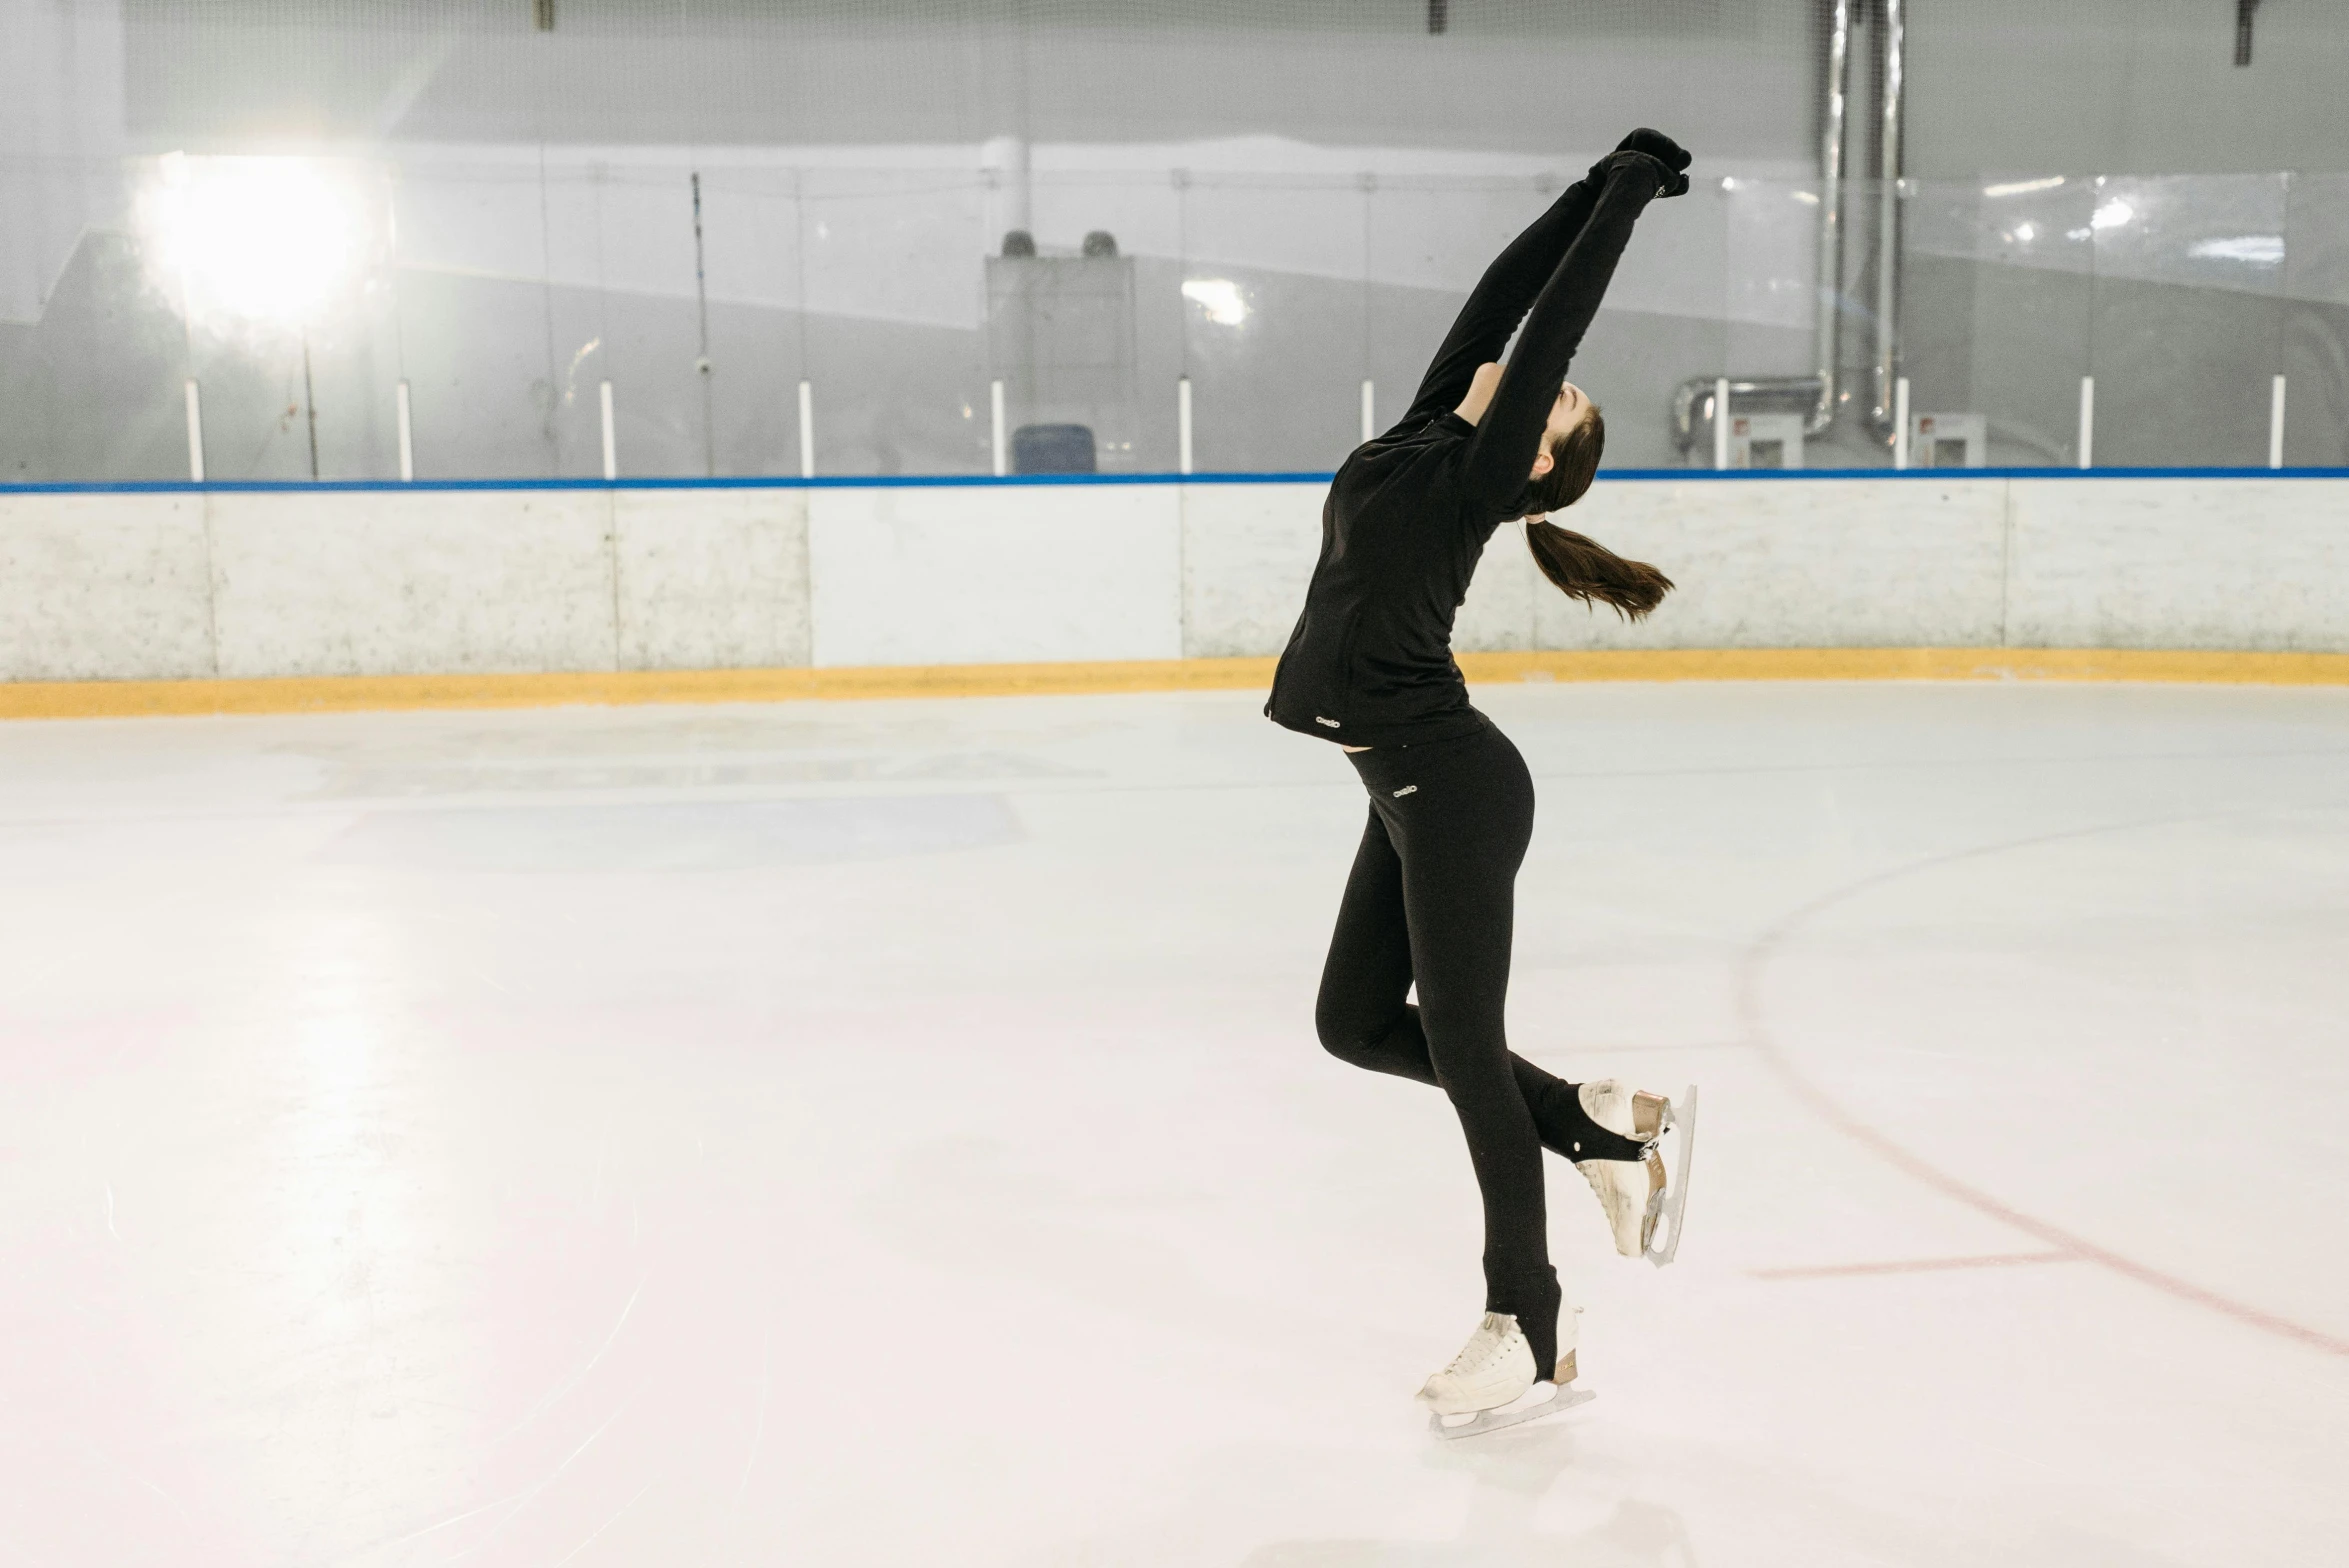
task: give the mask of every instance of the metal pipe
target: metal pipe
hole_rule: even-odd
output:
[[[1805,433],[1816,437],[1834,422],[1837,385],[1838,336],[1843,276],[1843,249],[1840,220],[1853,0],[1835,0],[1830,26],[1825,76],[1820,168],[1821,179],[1817,261],[1816,401]]]
[[[1791,377],[1734,377],[1726,379],[1732,402],[1752,407],[1775,407],[1808,413],[1821,405],[1819,378],[1808,376]],[[1704,375],[1689,378],[1676,386],[1671,405],[1672,430],[1676,449],[1685,452],[1695,445],[1701,408],[1715,397],[1720,377]]]
[[[1893,384],[1897,375],[1897,320],[1899,304],[1900,255],[1899,210],[1901,179],[1905,41],[1904,0],[1883,0],[1882,41],[1883,54],[1876,283],[1875,360],[1873,367],[1871,421],[1879,433],[1891,432]]]
[[[1837,412],[1844,257],[1841,217],[1855,0],[1834,0],[1830,17],[1823,77],[1814,373],[1798,377],[1730,377],[1727,384],[1732,400],[1804,412],[1806,435],[1816,437],[1832,426]],[[1677,385],[1670,405],[1675,449],[1687,453],[1697,441],[1698,408],[1716,399],[1719,377],[1699,375]],[[1714,411],[1725,419],[1726,407]]]

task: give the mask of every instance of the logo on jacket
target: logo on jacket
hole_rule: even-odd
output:
[[[1392,792],[1396,799],[1416,793],[1418,786],[1412,783]]]
[[[1316,716],[1315,722],[1326,727],[1335,728],[1341,727],[1340,721],[1326,717]]]

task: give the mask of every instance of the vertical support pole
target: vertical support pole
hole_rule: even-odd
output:
[[[310,342],[305,328],[301,341],[310,476],[314,483],[321,478],[318,443],[316,413]]]
[[[695,368],[701,384],[706,477],[715,478],[713,367],[710,351],[707,311],[706,277],[701,184],[697,170],[690,175],[693,233],[696,256],[696,288],[699,350]]]
[[[990,404],[992,471],[996,477],[1006,477],[1008,470],[1008,459],[1005,398],[1005,383],[999,379],[990,383]]]
[[[1178,378],[1178,472],[1185,475],[1193,474],[1193,419],[1192,384],[1188,375]]]
[[[1727,470],[1729,466],[1729,403],[1730,383],[1727,377],[1720,377],[1715,384],[1713,419],[1713,465],[1716,470]]]
[[[1898,365],[1898,316],[1900,304],[1900,219],[1903,113],[1905,82],[1905,25],[1903,0],[1881,0],[1881,105],[1876,274],[1875,344],[1871,418],[1879,431],[1890,416],[1891,386]]]
[[[803,379],[798,386],[798,424],[801,476],[807,478],[815,477],[814,434],[812,403],[812,383]]]
[[[404,377],[396,383],[396,403],[399,476],[403,482],[413,482],[415,477],[414,464],[410,384]]]
[[[2082,376],[2080,390],[2078,428],[2078,467],[2082,470],[2093,468],[2094,398],[2094,376]]]
[[[599,396],[601,416],[602,465],[604,479],[609,481],[617,479],[616,439],[613,388],[609,379],[600,383]]]
[[[1374,439],[1376,434],[1375,413],[1375,393],[1373,380],[1365,377],[1361,386],[1361,441],[1367,443]]]
[[[1835,0],[1829,28],[1821,151],[1820,215],[1817,239],[1817,314],[1815,326],[1815,373],[1819,390],[1805,434],[1817,437],[1833,425],[1838,404],[1839,328],[1843,304],[1844,240],[1839,218],[1843,199],[1843,166],[1853,0]]]
[[[1910,465],[1910,404],[1911,394],[1910,379],[1904,376],[1896,379],[1894,402],[1894,467],[1896,471],[1906,471]]]
[[[206,479],[199,383],[192,377],[184,381],[184,405],[190,481],[201,484]]]
[[[2284,445],[2287,387],[2286,377],[2280,373],[2273,377],[2271,391],[2268,465],[2270,469],[2281,469],[2284,465]]]

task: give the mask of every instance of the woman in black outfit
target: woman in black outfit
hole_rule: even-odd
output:
[[[1459,1115],[1484,1201],[1486,1314],[1461,1355],[1421,1391],[1439,1432],[1487,1431],[1576,1403],[1572,1326],[1547,1251],[1542,1148],[1577,1161],[1608,1211],[1620,1251],[1649,1255],[1659,1215],[1677,1236],[1677,1184],[1669,1194],[1656,1144],[1676,1120],[1670,1102],[1609,1083],[1567,1084],[1509,1052],[1503,1030],[1516,874],[1530,838],[1535,793],[1518,750],[1473,706],[1449,648],[1453,621],[1484,545],[1502,522],[1523,517],[1537,564],[1565,593],[1639,618],[1672,586],[1662,574],[1539,519],[1576,501],[1593,479],[1605,433],[1597,407],[1563,377],[1645,205],[1686,191],[1689,155],[1664,135],[1633,132],[1506,249],[1477,284],[1402,421],[1345,461],[1325,502],[1323,543],[1302,615],[1279,664],[1266,713],[1283,726],[1343,745],[1364,782],[1371,808],[1323,975],[1316,1020],[1324,1046],[1350,1063],[1442,1087]],[[1523,331],[1506,369],[1495,362],[1522,320]]]

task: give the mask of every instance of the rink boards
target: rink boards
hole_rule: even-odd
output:
[[[823,695],[842,678],[871,695],[894,669],[927,689],[1021,689],[1021,680],[954,675],[965,667],[1036,667],[1036,690],[1250,682],[1286,639],[1318,546],[1324,476],[1272,479],[292,487],[23,487],[0,492],[0,680],[14,683],[469,678],[483,700],[602,700],[667,691],[661,672],[757,672],[705,677],[707,695]],[[1518,673],[1682,675],[1969,673],[1967,650],[2090,650],[2281,655],[2349,653],[2349,476],[1645,476],[1602,482],[1566,521],[1624,554],[1658,563],[1680,586],[1651,621],[1635,628],[1566,600],[1542,583],[1512,524],[1494,538],[1458,623],[1465,654],[1616,653],[1601,661],[1535,660]],[[2165,676],[2154,665],[2071,658],[2003,673]],[[2331,659],[2242,665],[2237,679],[2337,679]],[[2226,679],[2207,656],[2169,674]]]

